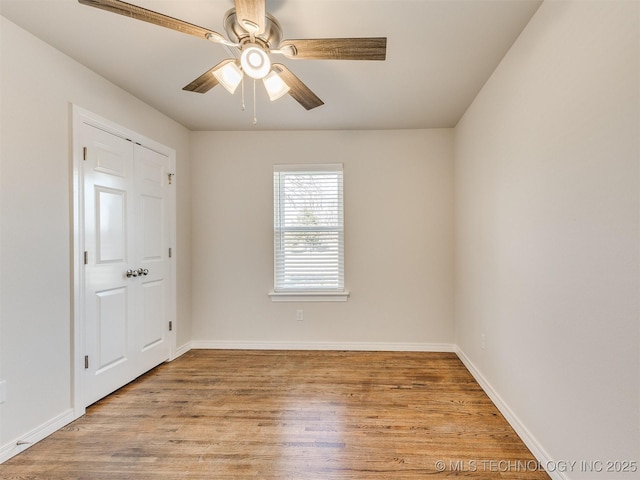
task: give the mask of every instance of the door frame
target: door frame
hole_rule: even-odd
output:
[[[87,124],[91,126],[141,145],[169,157],[171,173],[176,171],[176,154],[174,150],[153,140],[73,104],[71,108],[72,124],[71,148],[72,154],[72,180],[73,196],[72,215],[73,221],[72,244],[72,281],[73,285],[71,306],[72,310],[72,368],[71,391],[74,419],[81,417],[87,411],[83,401],[84,386],[85,322],[84,300],[85,292],[84,255],[84,172],[82,136],[80,132],[83,125]],[[169,360],[173,360],[176,356],[177,306],[177,291],[176,268],[177,261],[176,242],[176,177],[172,176],[172,187],[168,193],[169,240],[172,250],[170,266],[170,296],[168,304],[168,316],[174,328],[168,332],[169,352]]]

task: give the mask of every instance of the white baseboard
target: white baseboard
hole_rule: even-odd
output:
[[[555,465],[555,463],[542,446],[495,390],[469,358],[464,353],[457,345],[455,352],[474,378],[496,406],[498,409],[525,444],[542,467]],[[550,468],[547,474],[554,480],[568,480],[564,473]]]
[[[215,341],[204,340],[200,341],[192,341],[190,345],[192,349],[227,349],[250,350],[325,350],[348,351],[408,351],[431,352],[455,352],[455,345],[447,343],[399,343],[377,342],[273,342],[233,341]]]
[[[40,425],[24,435],[0,447],[0,463],[2,463],[33,445],[71,422],[75,419],[73,409],[68,409],[57,416]]]
[[[193,348],[191,342],[189,342],[177,348],[177,349],[174,354],[170,360],[172,361],[176,359],[186,353]]]

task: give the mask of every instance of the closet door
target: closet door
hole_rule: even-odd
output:
[[[167,178],[168,158],[125,139],[86,124],[83,133],[85,148],[83,167],[85,271],[84,294],[85,367],[84,404],[89,405],[119,388],[169,358],[168,327],[169,268],[168,261],[168,243]]]
[[[168,187],[169,158],[141,145],[134,145],[134,185],[135,199],[134,254],[136,268],[143,271],[133,282],[135,297],[139,299],[136,307],[140,309],[134,317],[140,321],[134,323],[138,363],[138,374],[145,372],[169,358],[170,349],[168,340],[170,283],[169,234]]]

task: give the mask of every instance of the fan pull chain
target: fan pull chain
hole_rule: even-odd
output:
[[[254,106],[253,125],[255,125],[257,124],[256,101],[256,81],[254,78],[253,85],[253,94]]]
[[[241,79],[241,99],[242,103],[241,110],[244,111],[245,111],[245,101],[244,82],[244,74],[243,77]]]

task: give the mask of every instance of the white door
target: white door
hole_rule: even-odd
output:
[[[82,136],[85,149],[83,166],[84,182],[84,233],[85,265],[84,306],[85,312],[85,362],[84,405],[89,405],[124,385],[143,373],[169,358],[168,321],[169,280],[170,270],[168,254],[169,222],[167,207],[167,176],[169,165],[168,157],[90,125],[83,124]]]
[[[133,285],[135,297],[140,300],[137,306],[140,310],[136,318],[141,320],[135,323],[137,341],[136,345],[138,358],[138,376],[168,359],[170,351],[167,335],[169,326],[169,299],[171,292],[169,248],[168,175],[170,166],[168,157],[136,143],[134,150],[134,169],[136,204],[134,255],[138,271],[142,270],[142,276],[134,277]]]

